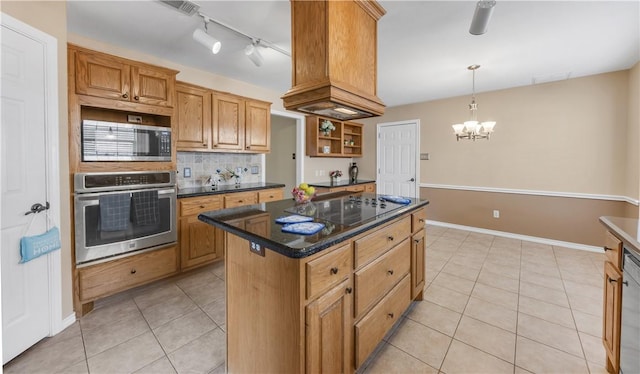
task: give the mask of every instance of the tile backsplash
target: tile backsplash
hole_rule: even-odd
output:
[[[179,188],[199,187],[204,185],[211,176],[220,179],[219,184],[236,184],[235,178],[229,178],[225,181],[223,177],[229,175],[228,170],[232,171],[241,170],[239,179],[240,183],[257,183],[262,181],[263,170],[261,164],[261,155],[257,154],[208,153],[192,152],[177,152],[177,167],[178,169],[177,180]],[[191,177],[185,177],[185,168],[190,168]],[[215,171],[220,170],[219,174]]]

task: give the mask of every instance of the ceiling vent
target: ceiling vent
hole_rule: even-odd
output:
[[[183,0],[160,0],[160,2],[171,8],[176,10],[186,15],[191,16],[199,10],[200,6],[194,2]]]

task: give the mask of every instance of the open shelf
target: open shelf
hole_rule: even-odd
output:
[[[362,157],[363,139],[363,124],[352,122],[343,122],[333,119],[317,116],[306,116],[306,154],[311,157]],[[331,122],[336,129],[325,135],[320,131],[320,124],[326,120]]]

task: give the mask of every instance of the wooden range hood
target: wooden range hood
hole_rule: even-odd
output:
[[[292,30],[292,87],[282,98],[285,109],[343,120],[347,120],[384,115],[384,105],[377,95],[377,22],[386,12],[376,1],[360,0],[321,0],[317,1],[301,0],[291,0]]]

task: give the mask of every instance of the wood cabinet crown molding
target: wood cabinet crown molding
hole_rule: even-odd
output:
[[[385,14],[385,10],[375,1],[363,0],[339,1],[317,1],[291,0],[292,46],[292,88],[282,96],[284,108],[310,114],[317,114],[341,120],[347,120],[383,115],[385,106],[377,96],[377,21]]]

